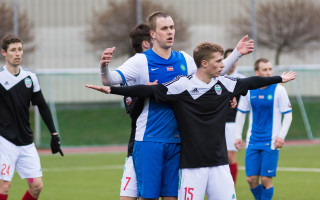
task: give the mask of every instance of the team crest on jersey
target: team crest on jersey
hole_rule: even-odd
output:
[[[186,67],[182,64],[181,63],[180,67],[182,71],[186,71]]]
[[[221,95],[222,91],[222,89],[220,85],[215,85],[214,90],[215,88],[216,93],[219,95]]]
[[[32,84],[32,82],[30,78],[26,78],[24,81],[27,88],[31,88]]]
[[[268,100],[272,100],[273,98],[273,97],[270,93],[267,97]]]
[[[126,100],[126,105],[129,106],[132,102],[132,98],[131,97],[127,97]]]

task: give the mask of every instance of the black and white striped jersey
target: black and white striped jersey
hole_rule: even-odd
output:
[[[49,110],[45,102],[41,92],[39,83],[36,74],[24,68],[20,67],[20,71],[18,75],[13,75],[9,72],[5,66],[0,69],[0,135],[9,141],[13,143],[18,146],[27,145],[33,142],[33,133],[30,127],[29,116],[29,109],[31,101],[33,105],[40,105],[39,110],[46,123],[48,127],[51,132],[56,132],[53,123]]]
[[[192,168],[216,166],[228,164],[228,160],[225,136],[225,125],[229,107],[229,102],[231,97],[239,94],[246,95],[248,86],[247,84],[236,79],[221,76],[213,79],[207,84],[200,80],[195,75],[182,77],[162,85],[153,86],[154,96],[156,101],[170,102],[172,106],[178,122],[181,133],[181,149],[180,168]]]

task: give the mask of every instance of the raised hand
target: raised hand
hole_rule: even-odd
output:
[[[109,48],[105,49],[105,50],[102,54],[100,62],[100,66],[102,67],[106,67],[111,61],[112,56],[115,50],[115,47],[111,47],[113,48]]]
[[[291,71],[289,72],[283,72],[281,76],[283,84],[284,83],[285,83],[295,79],[296,75],[296,73]]]
[[[107,94],[110,94],[111,90],[109,86],[99,86],[86,84],[85,87],[93,89]]]
[[[236,47],[239,52],[243,55],[250,54],[252,51],[253,53],[254,47],[254,41],[251,39],[247,41],[246,40],[248,39],[248,35],[247,35],[243,37],[238,43]]]

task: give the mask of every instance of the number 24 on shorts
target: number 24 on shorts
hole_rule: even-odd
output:
[[[6,166],[8,165],[4,164],[3,163],[1,171],[1,175],[7,175],[5,174],[9,175],[10,165]]]

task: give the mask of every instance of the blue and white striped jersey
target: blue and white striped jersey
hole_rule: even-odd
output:
[[[238,109],[241,113],[246,113],[250,112],[249,121],[249,125],[248,129],[246,143],[247,141],[247,148],[268,149],[274,149],[274,142],[280,131],[281,127],[282,115],[293,111],[286,91],[284,87],[278,84],[274,84],[262,89],[250,90],[245,97],[241,97],[239,102]]]
[[[158,80],[158,83],[164,83],[169,81],[180,75],[186,76],[195,73],[196,69],[196,66],[192,57],[182,51],[171,51],[171,55],[169,59],[165,59],[156,54],[151,48],[143,53],[137,54],[129,59],[116,70],[121,76],[123,80],[123,84],[130,81],[130,85],[144,84]],[[170,105],[163,103],[156,103],[152,100],[146,98],[143,110],[137,120],[136,133],[135,140],[140,141],[149,141],[173,143],[181,143],[180,134],[175,116]]]

